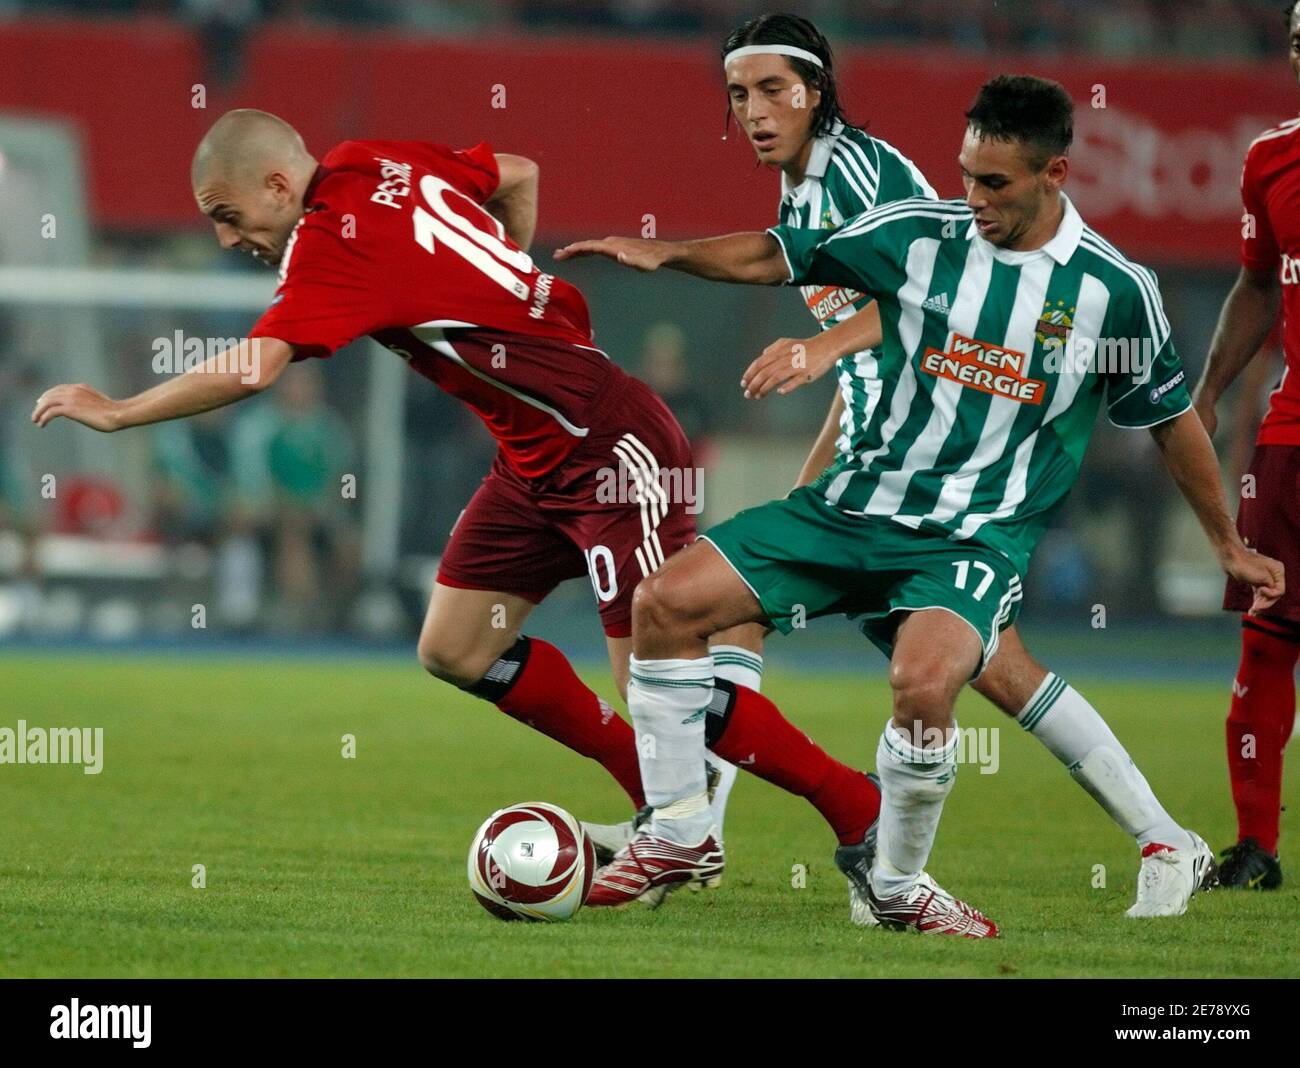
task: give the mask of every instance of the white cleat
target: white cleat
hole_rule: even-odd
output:
[[[691,892],[697,892],[716,889],[720,886],[722,879],[722,874],[718,874],[700,881],[692,881],[686,884],[686,889]],[[717,844],[720,851],[725,851],[725,845],[720,839]]]
[[[582,822],[583,829],[592,842],[598,867],[603,866],[611,862],[613,858],[627,846],[636,833],[634,821],[630,821],[609,825]]]
[[[1185,913],[1190,900],[1198,890],[1207,890],[1214,885],[1216,866],[1213,853],[1205,842],[1193,832],[1186,831],[1193,843],[1188,847],[1179,849],[1153,842],[1143,849],[1135,904],[1127,910],[1126,916],[1132,918],[1178,916]]]
[[[879,921],[871,909],[870,903],[854,884],[850,882],[849,887],[850,917],[851,921],[855,926],[879,926]]]
[[[604,868],[623,852],[633,839],[648,826],[653,811],[648,805],[637,811],[632,820],[610,825],[582,822],[582,826],[592,842],[598,868]],[[659,907],[670,892],[678,888],[679,884],[652,886],[635,899],[639,902],[653,909]],[[701,881],[693,881],[686,884],[689,890],[715,889],[720,885],[722,876],[720,872]],[[717,847],[722,848],[720,841]]]
[[[582,825],[592,842],[598,867],[606,867],[627,846],[638,833],[647,827],[653,815],[653,809],[647,805],[637,810],[632,820],[610,825],[583,822]],[[652,907],[658,907],[673,887],[657,885],[637,898]],[[706,778],[708,798],[711,804],[722,775],[714,763],[706,759]],[[693,880],[685,885],[692,892],[717,889],[721,885],[722,876],[720,871],[716,875],[700,880]],[[724,849],[720,835],[717,839],[718,850]],[[717,815],[720,828],[721,813]]]
[[[611,825],[596,824],[583,822],[582,827],[592,842],[598,869],[603,868],[621,854],[636,835],[640,826],[649,820],[650,809],[646,807],[638,812],[634,819]],[[655,886],[636,899],[641,903],[652,909],[660,906],[674,886]],[[715,884],[721,880],[719,875],[712,880]]]
[[[587,907],[621,907],[636,900],[652,908],[656,908],[673,889],[689,882],[706,879],[720,873],[725,865],[724,856],[710,832],[697,846],[686,846],[643,830],[611,863],[596,872],[586,902]]]
[[[940,887],[928,873],[922,871],[912,883],[897,893],[883,898],[875,893],[873,882],[869,878],[866,896],[881,927],[893,930],[915,930],[922,933],[965,937],[969,939],[998,937],[999,930],[996,924],[977,910]]]

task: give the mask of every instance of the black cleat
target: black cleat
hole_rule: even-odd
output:
[[[865,832],[863,843],[837,847],[833,861],[849,881],[851,921],[858,926],[876,926],[878,923],[868,901],[870,890],[869,874],[874,863],[879,825],[879,816]],[[876,773],[867,773],[867,777],[880,789],[880,780]]]
[[[1248,837],[1220,853],[1218,872],[1218,885],[1225,888],[1271,890],[1279,888],[1283,882],[1280,863],[1277,855],[1271,855],[1262,849],[1254,837]]]

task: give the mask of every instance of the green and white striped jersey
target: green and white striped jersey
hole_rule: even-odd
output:
[[[819,231],[833,229],[868,210],[893,201],[919,196],[933,198],[937,195],[916,166],[886,142],[848,125],[837,122],[830,132],[814,139],[803,182],[793,186],[782,173],[782,196],[777,217],[781,225]],[[837,448],[843,456],[851,453],[860,434],[868,424],[881,391],[875,353],[867,350],[842,357],[836,366],[838,384],[844,403]],[[802,297],[823,331],[857,312],[869,299],[855,289],[836,286],[803,285]]]
[[[878,299],[885,339],[879,351],[881,397],[850,456],[840,456],[815,484],[829,504],[851,515],[887,517],[910,528],[941,533],[953,540],[972,539],[1004,554],[1022,574],[1054,508],[1065,498],[1077,475],[1104,393],[1111,422],[1122,427],[1148,427],[1179,415],[1191,404],[1153,272],[1132,262],[1084,223],[1069,199],[1062,196],[1064,216],[1055,236],[1040,249],[1024,252],[997,248],[978,235],[970,209],[960,200],[907,199],[877,208],[826,234],[783,225],[770,229],[784,250],[793,283],[852,287]]]

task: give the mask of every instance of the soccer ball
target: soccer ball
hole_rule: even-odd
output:
[[[479,828],[472,841],[468,859],[468,880],[478,902],[499,920],[563,921],[572,917],[587,899],[596,865],[593,845],[578,821],[563,809],[539,801],[511,805],[492,814]]]

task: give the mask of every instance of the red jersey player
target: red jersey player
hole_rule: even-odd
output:
[[[1262,347],[1281,309],[1285,366],[1280,383],[1272,392],[1241,493],[1237,526],[1246,545],[1284,562],[1289,575],[1300,572],[1300,121],[1297,117],[1263,133],[1249,147],[1242,175],[1243,221],[1239,277],[1224,304],[1194,403],[1211,434],[1217,425],[1216,404],[1227,387]],[[1300,651],[1300,590],[1291,588],[1264,614],[1242,617],[1242,651],[1227,722],[1227,754],[1239,840],[1225,852],[1219,869],[1221,886],[1275,890],[1283,881],[1278,855],[1283,750],[1293,728],[1296,709],[1295,668]],[[1291,71],[1300,81],[1300,5],[1293,5],[1288,17]],[[1225,609],[1244,613],[1251,605],[1249,589],[1229,580],[1224,599]]]
[[[40,396],[32,417],[42,427],[61,415],[105,432],[190,415],[240,400],[272,385],[290,361],[324,357],[367,334],[478,413],[499,444],[493,467],[454,528],[442,562],[417,648],[428,672],[492,703],[506,713],[604,765],[639,809],[645,802],[633,729],[579,679],[558,648],[520,632],[532,608],[562,580],[590,574],[618,688],[626,696],[632,594],[639,581],[696,535],[689,501],[672,500],[665,485],[682,487],[693,460],[685,437],[661,398],[594,347],[585,299],[573,285],[539,270],[527,253],[536,222],[537,167],[519,156],[495,155],[485,143],[463,152],[425,142],[355,141],[338,145],[318,164],[291,126],[264,112],[239,109],[220,118],[196,150],[191,179],[198,206],[213,220],[220,243],[280,267],[280,284],[268,310],[235,349],[134,397],[116,401],[84,384],[55,386]],[[864,829],[874,816],[878,793],[865,775],[821,754],[820,774],[803,792],[828,820],[853,818]],[[715,753],[741,760],[748,752],[718,744]]]

